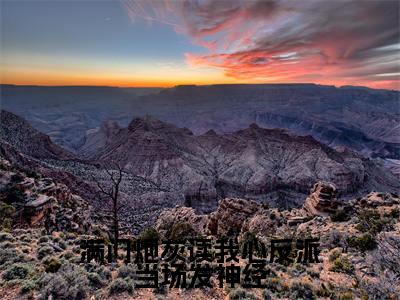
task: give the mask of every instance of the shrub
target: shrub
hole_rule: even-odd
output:
[[[245,290],[241,288],[237,288],[230,291],[229,295],[229,299],[232,300],[257,300],[257,298],[254,294],[250,293]]]
[[[341,256],[341,252],[337,250],[335,250],[331,252],[329,256],[329,262],[333,262],[338,258]]]
[[[316,271],[312,269],[308,269],[307,272],[307,274],[311,276],[313,278],[320,278],[320,272]]]
[[[346,211],[342,209],[339,209],[335,211],[330,217],[333,222],[344,222],[350,220],[350,215],[348,215]]]
[[[369,272],[373,273],[375,278],[371,280],[366,278],[360,278],[359,283],[359,287],[364,291],[366,295],[375,295],[374,299],[397,299],[399,284],[398,276],[400,268],[400,237],[396,231],[391,233],[382,233],[378,236],[377,243],[377,249],[366,255],[367,262],[369,266]]]
[[[47,257],[45,258],[44,258],[42,263],[43,263],[46,272],[53,273],[57,272],[60,268],[61,266],[61,262],[55,257]]]
[[[12,229],[13,220],[10,218],[3,218],[0,222],[0,230],[9,231],[13,230]]]
[[[31,266],[23,263],[16,263],[8,268],[3,275],[3,279],[7,281],[18,279],[25,279],[32,271],[32,270]]]
[[[0,201],[0,216],[2,216],[1,220],[0,221],[0,230],[10,231],[12,227],[12,219],[13,215],[15,212],[15,208],[12,206],[4,202]]]
[[[97,273],[92,272],[88,273],[87,277],[89,281],[89,285],[94,288],[100,288],[104,286],[105,284],[105,283],[101,277],[98,273]]]
[[[37,281],[33,280],[26,279],[28,280],[24,280],[21,286],[21,290],[20,290],[22,294],[25,294],[31,291],[36,289],[38,286]]]
[[[29,229],[26,229],[18,228],[14,230],[13,233],[18,236],[29,233],[31,233]]]
[[[310,285],[306,283],[298,282],[294,282],[291,287],[290,294],[290,298],[293,299],[315,299],[315,297],[312,289]]]
[[[350,292],[342,292],[337,295],[337,298],[340,300],[353,300],[353,296],[352,292],[348,291]]]
[[[173,225],[170,231],[167,235],[168,240],[169,239],[176,240],[184,240],[188,239],[193,238],[197,235],[195,230],[194,229],[190,224],[186,222],[181,222],[183,223],[177,223]]]
[[[129,264],[128,265],[124,265],[119,268],[118,271],[117,276],[118,278],[122,278],[124,279],[129,278],[134,279],[136,276],[136,270],[133,265]]]
[[[331,298],[333,293],[327,289],[327,287],[323,284],[321,284],[321,287],[317,288],[315,292],[316,296],[324,298],[329,298],[329,299]]]
[[[0,249],[15,248],[15,244],[9,241],[4,242],[0,243]]]
[[[155,239],[159,240],[160,238],[159,234],[155,228],[150,227],[145,229],[144,229],[137,238],[138,239],[144,240],[149,239]]]
[[[4,232],[0,232],[0,242],[13,241],[14,241],[14,237],[9,233]]]
[[[14,186],[10,186],[6,192],[6,201],[8,204],[15,203],[23,203],[25,200],[25,194],[18,188]]]
[[[51,237],[46,235],[45,236],[41,236],[38,240],[38,244],[48,243]]]
[[[359,222],[356,227],[359,231],[372,233],[370,234],[375,235],[378,233],[382,231],[389,225],[390,221],[390,219],[386,218],[382,218],[378,212],[374,210],[366,209],[360,211],[358,215],[359,221]]]
[[[366,233],[358,237],[351,237],[348,239],[348,243],[350,247],[356,248],[363,252],[370,250],[373,250],[376,246],[376,242],[374,237],[369,233]]]
[[[105,229],[104,229],[97,225],[93,225],[92,228],[92,235],[97,237],[100,238],[104,239],[105,241],[109,241],[109,236]]]
[[[271,278],[267,278],[266,283],[267,288],[272,291],[275,292],[281,291],[283,287],[282,288],[282,283],[279,277],[273,277]]]
[[[76,254],[80,254],[81,252],[81,247],[79,246],[76,246],[72,247],[72,252]]]
[[[396,219],[399,219],[400,217],[400,212],[399,208],[394,208],[394,210],[393,208],[389,214],[389,217]]]
[[[17,173],[15,174],[13,174],[10,179],[11,182],[14,183],[19,183],[23,181],[24,179],[24,178],[21,174]]]
[[[63,252],[61,255],[61,257],[67,260],[71,260],[70,259],[75,257],[74,253],[73,252],[68,250],[68,251]]]
[[[28,234],[24,234],[19,236],[20,241],[30,243],[32,242],[32,239],[30,235]]]
[[[40,280],[40,299],[46,299],[50,298],[57,299],[72,299],[70,300],[84,299],[86,295],[86,291],[88,288],[88,281],[85,270],[80,267],[72,264],[67,264],[60,268],[59,272],[55,273],[45,273]]]
[[[100,265],[95,262],[90,262],[90,263],[85,265],[86,270],[90,273],[94,273],[98,274],[101,278],[101,279],[105,281],[111,279],[111,273],[104,265]]]
[[[47,256],[53,255],[54,253],[54,248],[46,244],[45,245],[38,249],[37,254],[38,259],[40,259],[40,260]]]
[[[112,283],[109,290],[110,294],[119,294],[125,292],[132,293],[134,289],[133,282],[134,281],[128,281],[121,278],[116,278]]]
[[[331,230],[327,238],[327,244],[330,249],[338,247],[344,247],[345,245],[345,239],[344,235],[340,232],[336,230]]]
[[[333,265],[329,268],[330,271],[348,274],[353,274],[355,268],[354,267],[348,259],[349,258],[340,256],[333,261]]]
[[[59,247],[64,250],[67,248],[67,243],[64,241],[59,237],[51,237],[51,238],[53,242],[53,244],[57,245]]]
[[[39,174],[35,171],[31,169],[24,169],[24,174],[25,172],[26,176],[31,178],[38,179],[40,178],[40,174]]]
[[[60,240],[61,241],[57,241],[59,242],[57,243],[60,248],[64,250],[67,249],[67,245],[64,241]]]
[[[2,266],[4,267],[9,265],[13,263],[22,262],[25,260],[24,256],[18,252],[17,253],[16,249],[10,248],[12,249],[0,249],[0,266]]]
[[[76,233],[72,232],[67,232],[65,238],[65,239],[75,241],[77,236]],[[77,242],[80,243],[80,242],[81,241]]]
[[[99,266],[96,270],[97,273],[105,280],[110,280],[112,277],[111,271],[107,268],[104,266]]]

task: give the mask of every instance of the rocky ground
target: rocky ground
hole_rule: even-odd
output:
[[[199,215],[193,208],[180,206],[162,211],[153,228],[149,228],[130,238],[190,239],[197,236],[206,236],[214,241],[222,237],[237,238],[240,251],[239,265],[244,268],[246,261],[242,256],[245,243],[256,240],[268,244],[272,238],[286,238],[301,239],[311,237],[319,238],[320,246],[319,263],[299,263],[281,264],[276,262],[267,264],[270,273],[265,282],[266,288],[244,289],[238,286],[219,288],[216,276],[211,281],[213,286],[206,288],[175,288],[161,287],[157,289],[134,287],[139,265],[123,263],[125,250],[121,249],[118,262],[102,265],[95,263],[81,263],[81,241],[88,238],[95,238],[104,233],[100,229],[94,230],[95,222],[90,223],[91,235],[84,235],[82,231],[85,226],[86,215],[84,210],[67,209],[67,203],[78,198],[64,191],[64,198],[54,195],[57,203],[53,217],[57,224],[64,224],[62,228],[44,226],[43,221],[27,228],[17,223],[15,219],[3,223],[0,235],[0,293],[3,299],[225,299],[398,299],[400,282],[400,223],[399,218],[400,200],[397,194],[373,192],[363,197],[344,202],[336,198],[336,189],[331,183],[318,182],[301,208],[289,210],[271,208],[253,201],[227,198],[220,201],[217,210],[208,215]],[[57,187],[44,178],[37,178],[28,182],[28,177],[18,184],[40,195],[48,195],[48,190],[53,190]],[[15,182],[15,170],[3,171],[9,167],[3,160],[2,185],[12,178]],[[7,200],[2,198],[2,215],[8,211]],[[56,213],[58,208],[63,213]]]

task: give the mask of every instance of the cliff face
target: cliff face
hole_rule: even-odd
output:
[[[97,129],[89,131],[84,139],[83,144],[80,148],[79,154],[85,157],[89,155],[95,149],[100,149],[106,146],[111,138],[117,134],[121,128],[119,127],[118,123],[111,121],[106,121]]]
[[[293,233],[301,233],[305,230],[310,229],[318,236],[333,230],[342,230],[347,234],[352,232],[354,225],[352,225],[362,211],[375,210],[381,214],[388,216],[388,212],[396,212],[400,205],[400,199],[398,195],[393,193],[373,193],[348,201],[343,201],[336,198],[336,189],[331,183],[323,182],[318,182],[314,186],[302,207],[293,209],[289,211],[270,207],[255,202],[237,198],[227,198],[220,200],[216,210],[209,214],[198,214],[194,209],[180,206],[164,210],[159,216],[154,226],[164,238],[169,229],[177,226],[182,223],[189,224],[199,235],[209,235],[219,237],[236,237],[241,238],[247,231],[267,239],[281,235],[292,236]],[[341,210],[349,218],[340,220],[334,219],[334,214]],[[392,218],[386,220],[398,223],[399,219],[395,214]]]
[[[141,119],[134,119],[127,128],[119,129],[115,135],[108,137],[104,147],[88,154],[92,161],[114,161],[120,163],[129,172],[157,183],[160,187],[170,190],[178,191],[184,194],[186,205],[196,207],[201,211],[210,211],[216,208],[217,200],[226,197],[241,197],[270,202],[279,205],[288,200],[287,206],[299,205],[316,181],[328,181],[333,183],[341,194],[353,194],[363,190],[379,189],[392,190],[399,186],[395,178],[376,164],[346,150],[336,151],[320,143],[309,136],[297,136],[280,129],[263,129],[252,123],[249,128],[232,133],[220,134],[210,131],[202,135],[193,135],[191,131],[148,117]]]
[[[15,213],[12,221],[14,226],[21,227],[27,227],[44,226],[47,230],[66,231],[71,231],[83,233],[89,231],[93,224],[93,220],[91,218],[95,216],[95,212],[91,208],[81,197],[73,193],[65,184],[55,181],[53,178],[45,177],[33,169],[27,169],[23,171],[4,158],[0,158],[0,201],[15,208]]]
[[[53,143],[48,136],[36,130],[26,121],[22,118],[4,110],[0,110],[0,139],[9,143],[22,153],[36,158],[43,159],[59,158],[60,159],[70,159],[74,157],[71,153]]]
[[[26,121],[22,118],[6,111],[2,110],[0,117],[0,157],[7,160],[15,167],[32,170],[52,178],[59,183],[67,185],[75,195],[77,194],[89,202],[94,202],[97,197],[96,189],[86,183],[83,179],[73,175],[69,171],[65,172],[59,167],[53,165],[48,162],[58,162],[61,164],[69,163],[74,164],[80,160],[73,154],[52,142],[48,136],[36,130]]]

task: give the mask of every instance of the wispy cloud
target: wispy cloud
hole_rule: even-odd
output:
[[[273,82],[278,81],[311,81],[335,84],[361,84],[380,87],[399,88],[400,56],[399,1],[347,1],[343,0],[331,1],[294,1],[290,0],[270,1],[261,0],[213,1],[179,1],[125,0],[124,5],[133,20],[142,19],[152,22],[161,22],[174,27],[177,32],[188,36],[193,42],[206,48],[207,54],[185,53],[186,61],[192,65],[209,66],[221,69],[226,76],[240,80]]]

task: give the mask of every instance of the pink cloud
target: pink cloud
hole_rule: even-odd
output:
[[[220,68],[226,76],[250,82],[278,82],[311,81],[320,83],[365,85],[379,87],[398,88],[400,70],[398,62],[400,58],[399,49],[399,1],[292,1],[288,0],[274,1],[257,0],[229,1],[156,1],[126,0],[125,5],[131,18],[140,18],[150,21],[162,22],[173,26],[177,32],[187,35],[195,43],[207,49],[208,54],[185,53],[186,61],[192,65]]]

